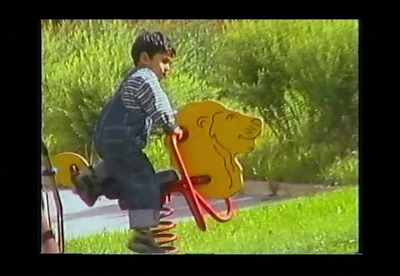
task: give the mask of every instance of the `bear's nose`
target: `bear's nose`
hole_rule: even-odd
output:
[[[257,119],[254,119],[250,122],[253,122],[251,123],[258,127],[261,127],[262,123],[261,120]]]

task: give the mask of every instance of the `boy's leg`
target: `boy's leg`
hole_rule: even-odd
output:
[[[155,173],[153,167],[145,154],[141,152],[138,152],[109,163],[119,187],[121,199],[128,203],[129,209],[129,217],[130,229],[133,230],[133,236],[128,243],[128,247],[135,252],[144,253],[165,253],[165,250],[158,246],[155,242],[150,232],[149,228],[158,226],[160,217],[160,187],[156,182]]]
[[[128,203],[130,212],[130,228],[141,228],[156,227],[159,223],[160,201],[160,185],[157,185],[155,176],[155,172],[152,165],[145,154],[141,152],[138,152],[121,159],[118,165],[119,172],[115,174],[115,177],[119,183],[119,189],[121,193],[121,199]]]

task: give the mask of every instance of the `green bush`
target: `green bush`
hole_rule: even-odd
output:
[[[335,159],[340,160],[347,150],[357,150],[358,105],[357,58],[357,22],[350,20],[246,20],[227,23],[223,34],[218,41],[220,50],[216,55],[213,66],[215,74],[211,79],[211,84],[222,89],[220,94],[244,106],[256,109],[274,135],[263,140],[256,151],[242,158],[245,168],[246,177],[267,178],[284,181],[312,182],[325,180],[324,172],[331,166]]]
[[[228,25],[225,31],[218,41],[220,50],[215,56],[213,67],[215,71],[212,84],[223,88],[222,95],[235,99],[245,105],[257,108],[264,119],[270,126],[280,141],[289,140],[307,139],[306,143],[336,143],[343,146],[342,151],[347,147],[356,148],[357,116],[358,93],[357,80],[357,25],[355,21],[345,20],[246,20],[235,21]]]
[[[43,133],[50,152],[55,153],[65,151],[73,151],[83,154],[84,146],[91,143],[91,133],[98,115],[105,102],[112,94],[129,64],[129,54],[128,47],[137,29],[125,30],[125,25],[118,21],[106,21],[96,20],[84,21],[74,20],[73,22],[64,21],[59,24],[43,24],[42,41],[44,49],[42,64],[43,68],[43,96],[44,126]]]
[[[273,135],[272,131],[269,131],[269,135],[265,135],[258,141],[256,149],[246,156],[240,158],[240,162],[243,164],[245,177],[261,180],[265,180],[270,179],[278,181],[308,183],[316,183],[325,182],[326,177],[324,173],[332,164],[337,156],[337,152],[335,148],[326,144],[313,144],[308,147],[300,147],[294,148],[288,143],[281,144]]]
[[[358,184],[358,178],[359,160],[358,151],[353,151],[343,158],[337,157],[331,166],[326,169],[323,173],[324,181],[329,183],[333,185],[353,185]]]

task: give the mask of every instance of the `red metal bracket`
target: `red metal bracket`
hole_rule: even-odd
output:
[[[178,136],[176,134],[172,134],[170,137],[173,148],[173,152],[178,162],[179,169],[182,179],[175,182],[171,186],[168,190],[168,194],[174,192],[178,192],[183,194],[195,219],[197,226],[203,231],[207,230],[206,223],[203,215],[200,210],[200,206],[202,206],[208,214],[216,220],[220,222],[225,222],[229,221],[232,217],[232,202],[230,198],[224,199],[227,206],[226,215],[219,215],[217,210],[215,210],[207,203],[206,199],[199,194],[194,188],[194,184],[195,185],[201,184],[207,181],[207,177],[203,176],[195,177],[190,177],[186,168],[182,157],[180,153],[178,144],[179,142]]]

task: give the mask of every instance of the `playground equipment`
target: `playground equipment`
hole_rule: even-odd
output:
[[[47,223],[50,228],[55,234],[55,238],[57,241],[59,250],[62,254],[64,251],[64,236],[63,213],[63,209],[56,180],[55,179],[56,172],[55,171],[50,160],[46,146],[42,143],[42,173],[41,171],[42,179],[42,186],[41,193],[42,191],[41,201],[42,207],[47,220]],[[53,226],[51,219],[50,209],[50,204],[49,195],[52,193],[56,208],[57,225],[56,230]]]
[[[170,201],[172,193],[179,193],[183,195],[186,201],[198,227],[205,232],[207,228],[205,218],[201,211],[202,209],[214,219],[220,222],[228,222],[232,217],[233,212],[231,196],[243,189],[243,182],[242,167],[236,158],[236,154],[243,154],[252,151],[255,146],[255,140],[260,134],[262,125],[261,120],[230,110],[215,102],[207,101],[187,104],[177,114],[176,121],[184,130],[184,135],[180,141],[176,135],[167,136],[166,144],[171,156],[171,165],[177,170],[169,170],[158,172],[156,178],[161,187],[161,202],[160,225],[151,231],[158,243],[170,252],[177,252],[178,248],[171,246],[164,246],[178,239],[177,235],[167,232],[176,226],[172,221],[162,220],[173,214],[174,209],[163,206]],[[126,203],[120,199],[118,192],[112,184],[112,180],[108,177],[102,161],[95,165],[91,165],[80,155],[66,151],[51,158],[52,165],[56,168],[55,181],[64,187],[82,191],[76,178],[89,177],[94,185],[90,190],[105,196],[110,199],[119,199],[119,205],[122,210],[127,209]],[[226,211],[223,215],[208,203],[207,199],[224,199],[226,206]],[[90,202],[87,198],[81,197],[88,206],[93,206],[94,202]],[[59,229],[60,233],[59,237],[63,241],[63,231]],[[61,200],[59,204],[61,208]]]

